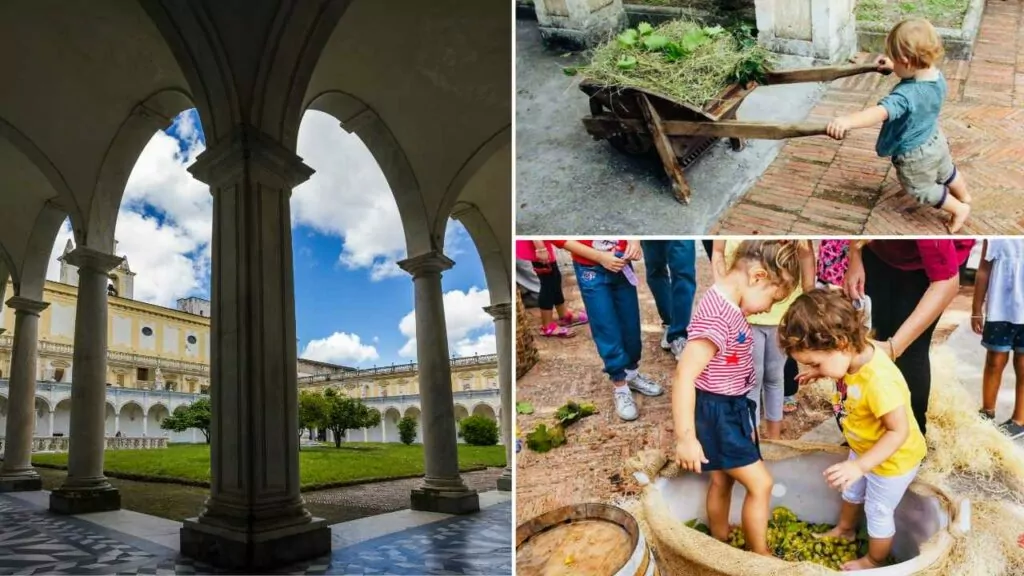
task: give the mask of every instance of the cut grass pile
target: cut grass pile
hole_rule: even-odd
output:
[[[300,452],[300,483],[303,490],[368,481],[414,476],[424,474],[423,449],[421,445],[406,446],[401,444],[351,443],[340,447],[303,448]],[[104,456],[104,472],[110,476],[140,480],[168,481],[196,485],[206,485],[210,479],[210,460],[209,445],[172,445],[163,450],[107,450]],[[477,446],[459,445],[459,463],[462,470],[505,466],[505,451],[503,446]],[[67,465],[67,453],[33,454],[33,464],[63,467]]]
[[[858,0],[856,8],[857,21],[884,24],[890,27],[907,18],[924,18],[930,21],[934,26],[939,27],[959,29],[962,25],[970,0]]]
[[[735,83],[743,85],[751,81],[761,81],[773,62],[771,53],[759,46],[749,35],[749,31],[731,33],[720,27],[706,27],[684,20],[673,20],[654,28],[643,22],[634,29],[628,29],[609,42],[595,49],[591,63],[576,70],[568,69],[569,74],[578,73],[588,80],[604,85],[637,88],[665,96],[701,108],[715,98],[729,85]]]

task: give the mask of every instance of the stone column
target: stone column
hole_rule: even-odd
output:
[[[324,520],[310,516],[299,493],[298,407],[290,199],[292,188],[314,173],[297,155],[250,127],[240,125],[233,134],[211,145],[188,170],[200,180],[210,185],[213,201],[211,356],[211,493],[200,516],[183,521],[179,547],[183,554],[224,568],[254,571],[327,555],[331,548],[331,531]]]
[[[512,472],[513,452],[512,416],[514,409],[512,402],[512,376],[511,325],[511,303],[501,303],[484,308],[494,319],[498,360],[498,373],[500,393],[502,438],[505,445],[506,457],[506,467],[497,482],[498,489],[504,491],[512,491]]]
[[[7,306],[15,310],[15,322],[9,383],[9,393],[5,435],[6,439],[5,455],[0,472],[0,492],[42,490],[41,479],[31,465],[35,419],[35,396],[39,314],[48,307],[48,303],[16,296],[7,301]]]
[[[856,51],[857,42],[853,0],[829,0],[825,1],[811,0],[755,0],[756,17],[760,43],[774,52],[812,58],[820,62],[834,63],[845,61]]]
[[[114,434],[116,435],[120,430],[120,412],[118,411],[116,412],[115,413],[115,429]]]
[[[49,432],[48,436],[53,438],[54,430],[54,410],[49,410]]]
[[[120,509],[120,494],[107,480],[103,473],[105,438],[107,323],[107,274],[122,262],[122,258],[80,245],[65,257],[66,261],[78,267],[79,280],[74,341],[72,387],[69,439],[68,475],[63,485],[50,494],[50,510],[58,513],[76,514]]]
[[[148,419],[148,411],[145,411],[143,415],[143,431],[142,433],[143,437],[147,437]]]
[[[542,40],[546,43],[575,50],[593,47],[608,40],[627,25],[627,17],[621,0],[534,0]]]
[[[413,276],[415,287],[415,313],[419,386],[425,463],[425,476],[422,484],[412,491],[411,502],[413,510],[460,514],[479,511],[479,499],[477,493],[464,484],[459,471],[450,360],[448,354],[447,337],[441,280],[441,273],[454,265],[453,261],[438,252],[429,252],[398,262],[399,266]]]

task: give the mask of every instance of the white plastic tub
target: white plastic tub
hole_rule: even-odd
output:
[[[901,563],[886,567],[857,572],[870,576],[904,576],[913,574],[930,566],[940,558],[952,543],[952,537],[945,531],[950,522],[950,516],[935,497],[920,495],[908,490],[896,511],[895,519],[897,527],[892,554]],[[829,488],[822,474],[829,466],[845,460],[845,456],[821,452],[814,452],[766,463],[775,481],[771,507],[782,506],[789,508],[802,520],[812,523],[836,524],[842,502],[839,492]],[[673,478],[659,477],[654,484],[665,500],[673,517],[683,522],[697,517],[706,522],[705,498],[709,479],[707,475],[684,474]],[[733,496],[729,523],[739,524],[745,491],[737,482]],[[959,512],[959,529],[965,532],[969,530],[970,505],[964,499]],[[935,546],[927,548],[922,554],[921,545],[938,532],[944,533]]]

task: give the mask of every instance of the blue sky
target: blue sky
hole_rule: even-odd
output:
[[[415,361],[413,282],[394,263],[405,257],[404,240],[395,204],[381,171],[364,145],[355,136],[347,134],[330,115],[309,111],[300,126],[298,152],[317,173],[293,192],[292,207],[297,334],[300,356],[361,367]],[[168,129],[156,134],[141,155],[128,182],[117,225],[118,253],[125,256],[136,275],[135,299],[172,307],[177,298],[193,295],[208,298],[212,201],[207,187],[190,176],[185,169],[206,147],[195,110],[182,113]],[[494,352],[493,324],[481,308],[489,303],[482,266],[470,237],[459,223],[450,220],[446,236],[446,254],[457,263],[443,278],[450,348],[458,355]],[[61,251],[71,232],[67,224],[54,245],[55,256]],[[53,262],[47,277],[57,280],[57,267]]]

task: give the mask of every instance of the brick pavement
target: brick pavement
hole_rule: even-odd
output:
[[[903,193],[888,158],[879,158],[873,151],[879,128],[858,130],[841,143],[824,136],[789,140],[757,183],[723,215],[713,234],[839,234],[846,235],[946,234],[944,214],[935,208],[923,207]],[[964,176],[974,199],[971,217],[962,233],[968,235],[1024,234],[1024,99],[1024,3],[1004,0],[988,0],[972,61],[947,61],[942,67],[949,86],[949,94],[940,123],[950,142],[953,159]],[[874,105],[898,80],[871,74],[835,81],[806,120],[822,121]]]
[[[643,344],[641,370],[666,385],[666,392],[662,397],[648,398],[636,395],[641,417],[633,422],[622,422],[614,412],[609,384],[587,327],[577,328],[577,336],[569,340],[536,338],[540,354],[540,362],[516,382],[516,400],[531,402],[536,410],[533,415],[517,415],[517,424],[523,436],[538,423],[552,421],[555,409],[570,399],[595,403],[600,413],[584,419],[569,428],[566,444],[542,455],[525,448],[517,455],[516,495],[516,517],[519,524],[537,515],[569,504],[594,501],[605,502],[635,493],[636,485],[631,478],[621,478],[622,467],[626,459],[644,448],[670,450],[673,442],[669,382],[675,363],[670,354],[660,349],[661,326],[650,291],[646,288],[643,270],[638,268]],[[965,286],[940,320],[933,342],[943,343],[956,326],[970,316],[972,288]],[[794,438],[829,416],[827,411],[810,406],[802,398],[799,429],[791,431],[791,416],[784,419],[783,438]],[[563,272],[566,301],[572,309],[583,309],[572,269]],[[710,267],[703,251],[698,249],[698,298],[711,284]],[[540,324],[534,316],[534,330]]]

